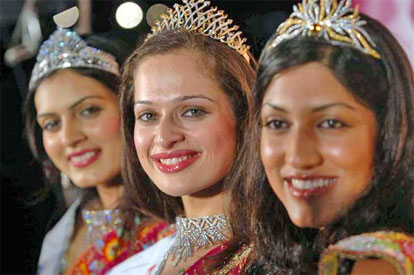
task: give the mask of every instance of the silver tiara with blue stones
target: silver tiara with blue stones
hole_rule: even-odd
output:
[[[88,46],[86,42],[75,32],[61,27],[59,27],[56,31],[50,35],[49,39],[44,42],[41,46],[37,57],[37,61],[34,67],[29,84],[29,90],[35,88],[37,82],[45,76],[52,72],[60,69],[75,68],[91,68],[111,73],[120,76],[119,67],[114,56],[106,52],[93,47]]]

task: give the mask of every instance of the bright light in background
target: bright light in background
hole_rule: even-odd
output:
[[[122,4],[121,4],[116,11],[115,17],[117,22],[122,28],[126,29],[130,29],[135,27],[142,21],[143,17],[143,12],[140,6],[137,4],[133,2],[126,2]]]
[[[168,10],[168,8],[166,5],[160,4],[153,4],[148,10],[146,16],[146,20],[149,26],[154,26],[156,20],[160,20],[160,15]]]

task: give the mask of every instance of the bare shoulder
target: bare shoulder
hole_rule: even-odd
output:
[[[398,275],[399,273],[395,265],[392,263],[386,260],[382,259],[368,259],[364,260],[356,261],[352,270],[352,275],[366,275],[370,274],[383,275]]]

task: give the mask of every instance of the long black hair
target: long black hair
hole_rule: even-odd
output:
[[[311,37],[298,37],[282,42],[278,47],[269,47],[275,36],[271,38],[261,56],[254,89],[254,101],[255,113],[250,126],[250,148],[244,152],[245,158],[251,162],[247,180],[243,181],[243,189],[238,185],[233,186],[233,198],[238,211],[233,211],[235,237],[235,241],[250,238],[255,246],[255,259],[258,266],[272,269],[276,267],[284,274],[309,274],[316,273],[320,253],[325,247],[347,236],[381,230],[392,230],[414,234],[414,163],[414,83],[413,70],[405,53],[394,37],[381,23],[362,14],[362,19],[367,21],[365,28],[376,45],[382,59],[376,59],[350,46],[336,46],[322,39]],[[290,220],[287,212],[270,187],[260,160],[259,150],[260,134],[260,114],[263,97],[273,77],[285,70],[315,61],[326,65],[342,84],[349,89],[356,98],[368,106],[375,114],[378,131],[374,160],[375,164],[372,186],[365,196],[361,197],[346,214],[325,227],[322,231],[315,229],[303,229],[295,226]]]

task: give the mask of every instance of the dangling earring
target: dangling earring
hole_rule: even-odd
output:
[[[79,189],[74,185],[72,183],[69,177],[65,174],[61,172],[60,174],[61,178],[61,183],[63,195],[65,200],[66,206],[70,206],[75,200],[79,195]]]
[[[61,172],[60,174],[61,178],[61,184],[64,190],[65,190],[71,187],[72,185],[69,177],[65,174]]]

